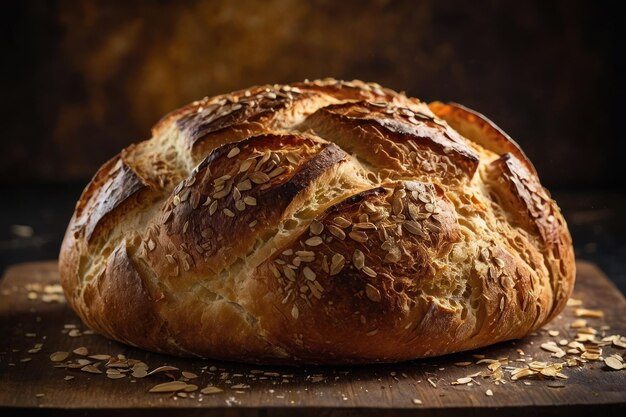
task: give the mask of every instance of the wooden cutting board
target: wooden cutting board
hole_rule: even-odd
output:
[[[492,380],[477,375],[470,384],[452,385],[458,379],[487,369],[487,364],[475,364],[478,354],[492,359],[509,358],[508,366],[520,367],[525,364],[518,359],[560,362],[539,346],[548,341],[573,340],[577,332],[569,326],[575,319],[576,307],[569,307],[555,320],[539,332],[524,339],[477,350],[434,359],[387,365],[348,367],[268,367],[203,360],[190,360],[155,354],[126,346],[89,332],[58,294],[58,275],[55,261],[17,265],[9,269],[0,283],[0,404],[2,415],[45,413],[112,415],[113,410],[123,415],[200,415],[210,411],[232,416],[316,415],[320,413],[327,415],[519,415],[532,412],[571,416],[626,411],[626,370],[612,371],[601,361],[591,361],[580,366],[562,368],[568,379],[541,379],[536,377],[512,381],[509,370],[505,372],[504,383],[495,384]],[[167,364],[199,376],[187,382],[202,388],[212,384],[224,391],[205,395],[197,391],[183,394],[186,398],[173,393],[147,393],[152,386],[172,380],[164,372],[139,379],[128,375],[119,379],[109,379],[106,374],[94,374],[76,369],[55,368],[49,356],[56,351],[70,351],[85,346],[90,354],[122,355],[145,362],[151,369]],[[603,335],[626,334],[626,300],[596,266],[579,261],[577,282],[573,297],[582,300],[586,309],[603,309],[605,318],[589,318],[587,322]],[[603,357],[615,353],[623,355],[626,350],[615,346],[604,346]],[[456,366],[455,363],[472,361],[470,366]],[[171,371],[174,377],[181,378],[180,371]],[[72,353],[70,359],[85,358]],[[521,349],[526,356],[521,356],[516,349]],[[103,362],[97,369],[106,370]]]

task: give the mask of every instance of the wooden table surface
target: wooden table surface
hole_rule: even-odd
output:
[[[203,360],[184,359],[151,353],[113,342],[89,332],[60,296],[55,262],[40,262],[17,265],[8,269],[0,285],[0,374],[0,414],[7,415],[59,414],[66,415],[170,415],[193,416],[209,413],[236,416],[327,415],[527,415],[533,413],[570,416],[622,414],[626,412],[626,370],[611,370],[600,360],[563,368],[562,372],[569,379],[533,377],[512,381],[509,367],[521,367],[532,361],[561,362],[572,356],[556,359],[540,347],[543,343],[565,339],[570,342],[576,337],[576,330],[571,328],[577,307],[569,307],[556,319],[539,332],[524,339],[439,358],[397,364],[350,367],[268,367]],[[79,347],[86,347],[90,355],[122,355],[145,362],[151,370],[166,364],[180,369],[168,373],[179,380],[183,370],[199,376],[186,382],[198,386],[198,390],[180,395],[173,393],[148,393],[149,388],[172,379],[164,371],[144,378],[135,378],[128,374],[119,379],[109,379],[106,373],[92,374],[80,369],[55,368],[49,356],[56,351],[69,351],[71,360],[87,358],[70,352]],[[598,330],[598,338],[615,334],[626,335],[626,300],[597,267],[589,263],[579,261],[577,281],[573,297],[582,300],[585,308],[604,310],[604,318],[587,318],[588,326]],[[502,383],[476,375],[470,384],[451,385],[458,379],[481,372],[489,373],[485,363],[475,364],[481,357],[496,359],[508,358]],[[613,354],[625,355],[625,349],[610,345],[603,347],[603,357]],[[200,390],[209,384],[223,390],[212,394],[201,394]],[[470,366],[459,366],[454,363],[471,362]],[[104,361],[97,369],[106,370]]]

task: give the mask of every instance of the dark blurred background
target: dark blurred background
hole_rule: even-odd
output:
[[[619,124],[625,113],[625,30],[618,2],[536,1],[306,1],[288,0],[258,1],[49,1],[9,2],[3,6],[2,42],[2,114],[8,116],[0,126],[3,148],[0,157],[0,185],[3,198],[0,243],[0,269],[19,261],[56,257],[64,229],[83,186],[103,162],[134,141],[149,138],[151,126],[165,113],[194,99],[263,83],[286,82],[323,77],[375,81],[424,100],[458,101],[489,116],[522,145],[535,164],[543,182],[555,195],[571,226],[578,256],[596,261],[624,291],[626,286],[626,221],[620,217],[626,205],[625,131]]]

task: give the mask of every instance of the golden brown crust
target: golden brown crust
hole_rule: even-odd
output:
[[[383,175],[387,174],[386,168],[392,178],[394,174],[405,173],[409,176],[424,175],[432,178],[434,171],[443,176],[462,176],[471,178],[478,166],[479,157],[458,134],[431,114],[391,103],[382,104],[360,101],[325,106],[310,116],[301,126],[305,128],[309,128],[322,137],[328,138],[360,156],[369,163],[383,169]],[[433,159],[446,165],[446,169],[437,169],[433,166]]]
[[[537,174],[533,165],[521,148],[513,139],[490,120],[483,115],[477,112],[457,103],[450,103],[446,104],[439,102],[434,102],[429,104],[429,108],[440,118],[446,121],[454,129],[471,141],[475,142],[486,149],[501,155],[508,153],[512,154],[536,176]]]
[[[374,84],[326,80],[258,87],[195,102],[166,116],[153,128],[153,138],[127,148],[101,168],[82,194],[64,239],[59,266],[68,301],[88,326],[116,340],[159,352],[262,363],[353,363],[398,361],[455,352],[523,336],[547,322],[564,307],[574,282],[574,259],[569,231],[555,203],[541,185],[532,166],[516,144],[487,119],[459,105],[425,104]]]

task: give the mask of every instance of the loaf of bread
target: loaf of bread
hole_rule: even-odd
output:
[[[61,248],[59,269],[67,300],[86,325],[107,337],[148,350],[186,356],[275,364],[339,364],[400,361],[462,351],[521,337],[544,325],[563,309],[574,285],[575,267],[571,238],[560,210],[540,183],[533,165],[513,140],[483,116],[457,104],[426,103],[371,83],[327,79],[284,85],[266,85],[198,101],[166,115],[153,129],[151,139],[130,146],[102,166],[81,195]]]

